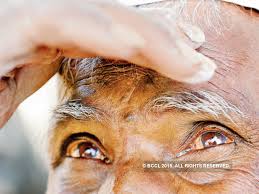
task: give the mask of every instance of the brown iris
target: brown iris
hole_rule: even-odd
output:
[[[207,125],[202,127],[202,129],[200,133],[191,145],[190,147],[192,150],[203,149],[220,145],[232,143],[234,142],[234,136],[228,133],[226,128],[222,126],[214,124],[209,124]]]
[[[110,163],[110,160],[106,156],[103,149],[94,142],[92,140],[82,139],[77,139],[69,143],[66,149],[66,155],[67,157],[85,159],[91,159],[98,160],[102,161],[106,163]]]
[[[226,128],[218,125],[213,124],[209,124],[205,126],[199,126],[196,128],[201,127],[201,129],[199,133],[189,146],[182,151],[176,154],[176,157],[179,157],[191,152],[198,150],[206,149],[207,148],[214,147],[225,144],[229,144],[234,142],[234,136],[226,132],[227,131]]]
[[[205,148],[208,147],[216,146],[218,145],[227,143],[227,137],[223,134],[219,132],[206,132],[201,135],[201,141],[203,145]]]

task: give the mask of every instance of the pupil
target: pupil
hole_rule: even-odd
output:
[[[79,148],[80,154],[82,157],[86,157],[93,158],[97,156],[99,151],[98,148],[95,147],[92,143],[88,142],[87,143],[83,143],[79,145]]]
[[[203,133],[201,140],[204,147],[208,147],[215,146],[226,143],[227,138],[223,134],[216,132],[208,132],[204,134]]]
[[[96,157],[97,156],[97,152],[99,152],[95,149],[93,148],[89,148],[83,153],[91,157]]]

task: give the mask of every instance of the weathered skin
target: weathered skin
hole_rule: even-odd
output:
[[[59,60],[61,56],[80,57],[101,56],[107,58],[127,60],[136,64],[150,67],[176,80],[181,81],[196,83],[209,80],[212,76],[216,67],[214,63],[208,58],[193,50],[205,41],[203,32],[194,26],[188,26],[188,30],[195,29],[193,32],[196,41],[185,35],[184,31],[179,31],[176,24],[170,29],[154,16],[145,17],[147,16],[137,12],[136,9],[125,7],[112,0],[90,0],[86,1],[78,0],[63,0],[60,7],[60,0],[44,0],[44,1],[32,0],[22,1],[10,0],[8,1],[0,1],[1,13],[0,25],[6,27],[0,29],[0,40],[1,44],[0,49],[0,128],[4,125],[21,102],[41,87],[50,78],[56,73],[59,66]],[[181,64],[175,63],[173,59],[177,59],[182,62]],[[155,47],[152,46],[154,42],[160,43]]]
[[[200,24],[205,33],[207,40],[206,44],[200,48],[200,52],[213,59],[219,67],[215,76],[210,82],[194,86],[178,83],[162,76],[152,71],[141,76],[135,76],[129,73],[124,75],[115,74],[119,79],[102,87],[98,84],[91,86],[95,89],[95,93],[85,97],[82,92],[77,93],[71,99],[80,99],[85,105],[95,107],[105,112],[107,116],[101,120],[77,120],[70,118],[58,123],[50,134],[50,149],[51,166],[48,189],[48,194],[69,194],[98,193],[133,194],[148,193],[156,194],[177,193],[255,193],[259,192],[258,182],[259,178],[258,164],[259,160],[259,127],[259,81],[258,77],[259,69],[258,63],[259,59],[259,17],[258,13],[228,4],[221,4],[223,11],[227,12],[229,17],[221,16],[221,22],[226,29],[222,28],[222,33],[216,33],[201,22]],[[193,122],[205,120],[217,121],[227,126],[244,138],[234,144],[227,144],[188,154],[180,157],[181,160],[204,161],[230,161],[234,163],[232,171],[222,172],[179,173],[179,174],[164,172],[144,172],[141,166],[144,161],[155,161],[168,159],[181,150],[181,143],[186,134],[191,130]],[[245,117],[233,116],[234,124],[224,117],[215,118],[210,115],[202,114],[192,114],[182,111],[171,111],[157,114],[145,113],[144,106],[148,100],[163,92],[199,91],[197,90],[207,90],[215,92],[236,106],[244,113]],[[60,153],[63,142],[72,133],[87,132],[96,136],[100,141],[112,159],[112,163],[108,165],[89,159],[79,159],[67,158]],[[193,1],[190,1],[188,8],[191,13],[193,9]],[[202,20],[203,14],[196,21]],[[219,18],[214,18],[216,23]]]

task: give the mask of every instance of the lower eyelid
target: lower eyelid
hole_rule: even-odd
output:
[[[236,142],[232,142],[234,143],[222,144],[217,146],[205,148],[206,149],[195,150],[188,152],[185,154],[179,157],[178,158],[182,160],[197,160],[197,161],[206,159],[205,161],[214,160],[212,161],[217,160],[223,157],[227,157],[233,153],[236,149],[237,148],[237,144]],[[208,157],[208,160],[206,158]],[[218,158],[217,156],[218,153]],[[223,156],[222,154],[223,152]],[[213,156],[215,157],[212,157]]]
[[[179,152],[176,154],[176,158],[182,157],[182,156],[194,153],[195,152],[204,151],[208,149],[212,149],[216,147],[227,145],[229,144],[233,144],[237,145],[238,137],[232,135],[224,131],[215,131],[206,130],[208,131],[201,130],[197,135],[189,140],[188,146],[180,152]],[[193,142],[193,138],[195,141],[198,137],[199,139],[201,135],[205,133],[206,132],[219,132],[224,134],[229,140],[229,142],[227,143],[223,143],[218,145],[207,147],[196,149],[191,147],[196,143],[190,143]]]
[[[200,136],[206,132],[216,132],[223,133],[227,138],[235,140],[238,136],[234,134],[232,134],[229,130],[228,132],[228,128],[220,125],[221,124],[216,124],[213,122],[214,123],[209,122],[205,121],[207,122],[201,122],[194,124],[193,128],[189,135],[188,136],[185,140],[183,144],[187,144],[186,148],[188,148],[192,143],[194,141]],[[207,130],[206,131],[206,127],[208,128],[209,126],[217,128],[218,130],[213,129]]]

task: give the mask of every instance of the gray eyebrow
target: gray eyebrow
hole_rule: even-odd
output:
[[[170,92],[161,94],[157,96],[147,103],[145,107],[145,112],[162,112],[174,110],[178,110],[185,111],[196,114],[196,113],[200,113],[212,115],[217,120],[219,116],[223,116],[228,119],[232,122],[235,123],[232,118],[233,114],[242,118],[245,117],[244,113],[237,107],[231,103],[227,102],[224,98],[217,94],[213,92],[209,91],[200,91],[196,92],[190,91],[192,92]],[[90,119],[99,120],[104,117],[104,113],[98,109],[94,107],[87,105],[81,103],[81,100],[70,100],[64,104],[58,105],[54,111],[54,118],[58,121],[62,121],[68,118],[73,118],[77,120],[86,120]]]
[[[225,117],[234,123],[232,116],[234,114],[242,118],[245,117],[244,113],[237,107],[231,103],[227,102],[224,98],[217,94],[213,92],[209,91],[200,91],[196,92],[177,92],[165,93],[158,96],[153,99],[147,103],[146,108],[148,111],[157,112],[163,112],[171,110],[180,110],[189,112],[194,113],[203,113],[211,115],[216,119],[223,115]]]
[[[54,117],[56,120],[57,121],[62,121],[67,119],[68,118],[73,118],[77,120],[86,120],[91,119],[100,120],[103,115],[103,113],[99,110],[94,107],[87,105],[84,104],[80,101],[82,100],[72,100],[68,101],[64,104],[58,105],[54,111]]]

